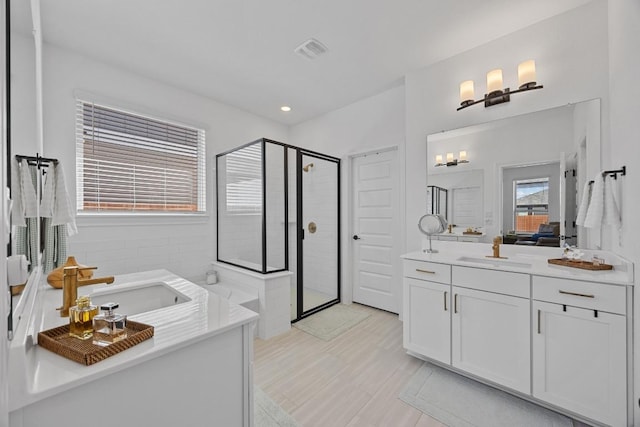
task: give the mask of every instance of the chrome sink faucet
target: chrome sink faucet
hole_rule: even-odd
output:
[[[102,283],[111,284],[114,280],[114,276],[108,276],[100,278],[86,279],[78,279],[78,272],[80,271],[96,269],[98,267],[86,267],[80,268],[77,266],[64,267],[63,286],[63,305],[57,309],[60,313],[61,317],[67,317],[69,314],[69,308],[76,302],[77,296],[77,287]]]

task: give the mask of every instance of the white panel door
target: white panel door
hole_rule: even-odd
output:
[[[452,327],[452,362],[453,366],[524,393],[530,394],[530,302],[528,298],[522,298],[463,288],[452,286],[453,300]]]
[[[401,282],[400,249],[401,236],[399,208],[399,180],[397,162],[397,149],[353,158],[352,163],[352,176],[353,212],[352,226],[353,234],[353,301],[397,313],[400,308]]]
[[[534,301],[532,314],[533,332],[533,396],[537,398],[559,406],[612,426],[627,426],[626,367],[626,320],[624,316],[598,311],[597,318],[594,310]]]
[[[451,364],[451,321],[450,317],[451,309],[451,287],[447,285],[404,277],[404,299],[403,344],[406,349],[434,359],[447,364]]]

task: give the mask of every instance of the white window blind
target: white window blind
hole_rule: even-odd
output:
[[[78,100],[76,123],[76,154],[77,212],[194,213],[206,211],[205,144],[205,134],[203,130],[150,118],[137,114]]]
[[[262,145],[257,143],[229,153],[223,157],[226,161],[226,204],[227,212],[231,214],[256,214],[262,212]]]

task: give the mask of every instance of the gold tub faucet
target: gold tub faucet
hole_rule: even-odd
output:
[[[69,308],[76,303],[77,295],[77,287],[102,283],[111,284],[114,280],[114,276],[109,276],[100,278],[86,279],[78,279],[78,271],[83,270],[90,270],[98,268],[96,267],[86,267],[80,268],[77,266],[64,267],[63,286],[63,306],[58,308],[60,312],[61,317],[67,317],[69,314]]]

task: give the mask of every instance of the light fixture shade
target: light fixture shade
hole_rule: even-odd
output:
[[[536,80],[536,75],[535,60],[528,60],[523,62],[518,65],[518,74],[519,84],[521,88],[531,85],[535,86]]]
[[[460,104],[464,103],[468,101],[472,101],[475,99],[474,88],[474,80],[469,80],[461,83],[460,86]]]
[[[435,160],[437,165],[439,165],[443,163],[443,156],[441,155],[436,155]]]
[[[453,162],[454,161],[454,157],[453,153],[447,153],[446,156],[447,163]]]
[[[459,162],[466,162],[467,160],[467,152],[465,151],[460,151],[459,154]]]
[[[503,90],[503,78],[501,69],[495,69],[487,72],[487,93],[490,94],[494,92]]]

